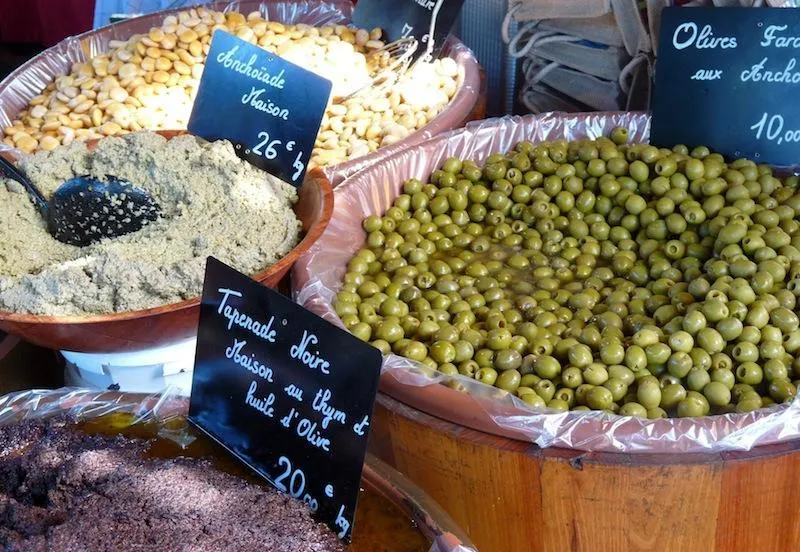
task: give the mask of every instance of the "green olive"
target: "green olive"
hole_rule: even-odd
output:
[[[568,367],[562,371],[561,378],[563,385],[568,388],[575,389],[580,386],[583,382],[583,376],[580,369],[576,367]]]
[[[647,409],[638,403],[634,402],[627,402],[619,409],[619,414],[623,416],[631,416],[643,418],[647,418]]]
[[[552,400],[556,393],[556,387],[550,380],[544,379],[534,384],[533,388],[538,395],[546,402]]]
[[[694,391],[690,391],[685,398],[678,403],[677,410],[677,415],[680,417],[698,417],[706,415],[710,409],[708,401],[704,396]]]
[[[592,351],[588,346],[581,344],[577,344],[569,350],[568,355],[570,364],[577,367],[584,367],[588,365],[592,362]]]
[[[646,408],[654,408],[659,406],[661,401],[661,389],[658,380],[649,376],[640,380],[639,379],[637,391],[637,401]]]
[[[397,323],[386,321],[377,326],[376,337],[389,343],[394,343],[403,337],[404,332],[401,326]]]
[[[591,408],[597,410],[602,410],[609,409],[612,405],[614,401],[613,395],[611,391],[605,387],[599,386],[595,386],[587,393],[586,398],[587,405]]]
[[[370,341],[372,334],[372,329],[370,325],[364,322],[358,322],[349,328],[351,333],[363,341],[368,342]]]
[[[494,363],[495,368],[501,371],[510,370],[516,370],[520,368],[522,364],[522,356],[518,351],[511,349],[505,349],[497,352],[495,356]]]
[[[534,365],[534,369],[537,375],[543,378],[554,379],[557,375],[561,373],[562,368],[558,360],[551,356],[545,355],[535,360]]]
[[[670,335],[669,340],[669,345],[672,350],[676,352],[682,352],[689,353],[692,349],[694,345],[694,340],[689,333],[681,330]]]
[[[498,377],[498,373],[495,369],[488,367],[483,367],[478,369],[474,373],[474,378],[479,381],[485,384],[490,385],[494,385]]]
[[[668,409],[676,407],[686,396],[687,392],[683,386],[679,384],[670,384],[663,388],[661,392],[661,406]]]
[[[616,378],[608,378],[602,385],[612,393],[613,400],[617,402],[623,399],[627,393],[628,387],[624,382]]]
[[[487,339],[487,344],[489,348],[496,351],[506,349],[510,346],[511,342],[513,336],[509,330],[505,328],[499,328],[489,332]]]
[[[736,383],[736,377],[732,370],[727,368],[723,368],[719,369],[715,369],[710,372],[711,380],[713,382],[717,382],[721,383],[727,387],[728,389],[732,389]]]
[[[731,400],[731,394],[729,388],[722,383],[714,381],[712,381],[705,385],[702,391],[708,402],[712,406],[716,406],[720,407],[728,405]]]
[[[679,351],[671,355],[667,361],[667,369],[669,373],[678,378],[685,378],[694,365],[691,355],[682,351]]]
[[[797,392],[795,385],[787,379],[774,379],[769,384],[769,396],[775,401],[779,403],[795,397]]]
[[[495,382],[495,386],[506,391],[515,391],[519,386],[521,378],[521,374],[516,370],[506,370],[499,373]]]
[[[428,356],[428,350],[425,344],[418,341],[410,340],[401,351],[402,355],[413,360],[422,361]]]
[[[704,370],[696,368],[692,368],[686,377],[687,388],[693,391],[698,392],[702,390],[711,380],[710,374]]]
[[[547,403],[547,407],[550,409],[562,412],[569,410],[569,404],[561,399],[553,399]]]
[[[582,376],[583,380],[587,383],[596,386],[604,384],[609,378],[608,371],[602,364],[596,363],[591,363],[583,369]]]
[[[696,337],[698,345],[704,350],[711,354],[721,352],[725,346],[726,342],[722,335],[717,330],[710,328],[704,328],[699,331]]]
[[[667,412],[663,408],[659,407],[655,407],[647,410],[647,417],[652,420],[659,419],[667,418],[668,416]]]
[[[453,344],[448,341],[439,340],[441,341],[436,341],[431,345],[429,353],[431,358],[440,363],[445,363],[454,362],[456,355],[456,350]]]
[[[458,368],[458,373],[467,377],[475,377],[479,370],[486,367],[479,362],[476,356],[476,360],[470,360],[459,363]]]
[[[628,347],[625,354],[625,365],[631,370],[635,372],[643,370],[647,365],[647,357],[645,352],[641,347],[634,345]]]
[[[621,365],[613,365],[608,367],[608,373],[610,378],[614,378],[618,379],[628,386],[631,386],[635,380],[635,377],[633,371],[626,367]]]

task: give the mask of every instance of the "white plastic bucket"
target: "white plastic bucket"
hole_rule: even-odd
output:
[[[195,337],[164,347],[135,352],[90,354],[67,351],[60,351],[66,362],[65,383],[69,386],[97,389],[106,389],[111,388],[126,392],[147,393],[158,393],[169,387],[178,388],[182,394],[189,396],[191,389],[196,343]]]

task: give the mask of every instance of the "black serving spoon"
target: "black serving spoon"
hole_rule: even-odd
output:
[[[66,181],[55,192],[49,202],[27,177],[12,163],[0,156],[0,172],[24,186],[46,222],[49,233],[59,241],[76,246],[85,246],[106,238],[117,237],[137,231],[150,222],[156,220],[161,213],[161,208],[148,192],[114,176],[108,176],[103,180],[88,176],[79,176]]]

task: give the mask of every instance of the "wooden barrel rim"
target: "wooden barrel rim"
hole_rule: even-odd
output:
[[[691,465],[745,461],[770,458],[800,451],[800,439],[757,447],[747,451],[733,451],[698,453],[628,453],[590,452],[561,448],[542,448],[534,444],[482,432],[441,419],[420,411],[381,392],[376,400],[378,404],[393,413],[447,435],[456,440],[461,440],[506,451],[519,453],[544,459],[568,460],[577,468],[583,459],[590,458],[596,463],[612,465]]]

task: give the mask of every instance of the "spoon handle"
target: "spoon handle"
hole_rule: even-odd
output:
[[[34,186],[32,182],[15,167],[15,165],[0,155],[0,171],[9,178],[14,180],[23,186],[28,192],[32,198],[36,206],[43,215],[46,215],[48,202],[38,189]]]

